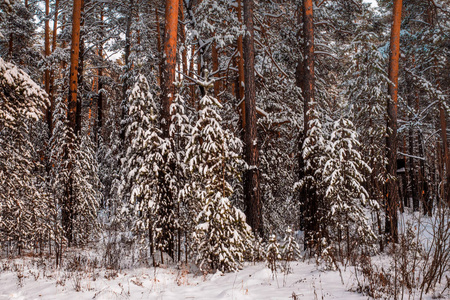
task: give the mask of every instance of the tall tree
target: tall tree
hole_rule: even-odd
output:
[[[314,63],[315,59],[314,54],[314,39],[313,0],[303,0],[303,30],[304,38],[303,65],[303,84],[302,88],[304,101],[304,134],[306,135],[309,128],[309,124],[310,119],[308,115],[308,111],[310,107],[314,102],[315,76]]]
[[[398,98],[398,82],[400,47],[400,34],[402,10],[402,0],[394,0],[393,15],[393,21],[391,29],[390,44],[390,52],[388,76],[390,81],[388,85],[388,91],[390,98],[387,104],[387,112],[388,116],[387,125],[387,143],[386,145],[388,165],[387,197],[386,206],[386,219],[385,230],[393,242],[397,242],[398,238],[398,214],[397,210],[398,204],[397,163],[397,120]]]
[[[304,115],[303,124],[303,138],[299,140],[301,153],[299,155],[300,182],[303,182],[299,196],[302,212],[302,221],[304,225],[305,235],[305,244],[312,248],[312,242],[319,230],[318,224],[320,219],[317,214],[318,210],[318,203],[317,190],[314,179],[316,176],[314,168],[318,167],[316,156],[319,154],[321,145],[321,127],[319,120],[313,120],[319,116],[315,113],[315,103],[314,92],[315,88],[314,49],[314,23],[313,0],[304,0],[302,8],[303,12],[303,56],[299,62],[297,73],[297,84],[301,85],[303,100],[303,111]],[[313,154],[309,149],[315,149]]]
[[[161,116],[162,132],[163,139],[170,139],[170,122],[171,124],[170,108],[174,98],[175,90],[176,53],[177,49],[177,36],[179,5],[179,0],[166,0],[165,15],[164,54],[164,61],[161,102],[162,112]],[[163,169],[159,173],[159,180],[161,187],[165,194],[164,196],[165,209],[170,216],[175,207],[174,202],[175,195],[172,194],[171,183],[171,174],[167,174]],[[172,229],[164,233],[162,239],[167,241],[166,248],[167,252],[173,259],[174,255],[174,243],[172,239],[175,235]],[[170,170],[174,171],[175,167],[170,156],[166,153],[163,158],[166,165],[166,172]]]
[[[80,42],[81,13],[84,0],[73,0],[72,23],[72,39],[70,57],[69,91],[68,102],[68,124],[70,129],[72,129],[72,135],[69,142],[74,143],[78,131],[77,124],[77,114],[81,113],[77,111],[78,105],[78,70],[79,64]],[[65,187],[67,190],[67,203],[64,203],[62,217],[63,226],[69,245],[72,241],[73,233],[73,219],[74,201],[75,203],[74,181],[72,177],[69,180],[69,186]],[[72,162],[69,161],[69,174],[71,174],[71,170],[73,167]]]
[[[49,1],[51,0],[46,0],[45,3],[45,25],[44,36],[45,34],[44,41],[45,53],[45,57],[48,57],[50,54],[50,28],[49,24],[50,12],[50,5]],[[48,66],[47,67],[44,72],[45,88],[46,93],[50,96],[50,70]],[[50,133],[51,133],[52,129],[52,110],[53,104],[51,104],[47,111],[47,121]]]
[[[164,47],[164,66],[163,71],[162,94],[162,117],[163,133],[165,137],[169,137],[170,117],[170,106],[174,98],[175,88],[174,84],[175,78],[176,62],[177,40],[177,36],[179,4],[179,0],[166,0],[165,15]]]
[[[256,103],[254,57],[255,57],[254,44],[253,9],[253,0],[243,0],[244,16],[246,32],[244,39],[244,50],[245,74],[244,78],[245,86],[245,131],[244,135],[245,151],[245,158],[248,166],[244,173],[244,193],[246,209],[245,212],[248,224],[252,227],[253,231],[261,235],[263,234],[263,225],[261,209],[260,186],[259,156],[257,138]]]

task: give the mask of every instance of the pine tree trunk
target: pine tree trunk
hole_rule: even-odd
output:
[[[390,49],[389,72],[389,78],[391,82],[388,86],[388,91],[390,98],[387,105],[388,124],[387,125],[387,149],[388,171],[387,191],[386,214],[386,222],[385,231],[391,241],[398,242],[398,200],[397,167],[397,119],[398,97],[398,80],[399,66],[400,44],[400,34],[402,7],[402,0],[394,0],[393,18],[393,22],[391,30]]]
[[[176,61],[178,22],[179,4],[179,0],[166,0],[165,15],[164,48],[164,61],[161,104],[162,104],[162,111],[161,120],[164,138],[170,138],[170,134],[169,132],[171,120],[170,119],[170,107],[173,101],[175,93],[175,87],[174,83],[175,79]],[[159,175],[161,188],[165,192],[164,199],[165,197],[164,211],[169,213],[174,211],[174,196],[171,191],[165,175],[161,172]],[[173,224],[167,224],[163,238],[168,243],[166,249],[168,254],[175,260],[174,251],[175,246],[174,241],[175,233]],[[165,162],[171,164],[168,166],[172,171],[173,175],[175,167],[170,163],[167,154],[164,158]]]
[[[103,123],[103,90],[102,92],[103,86],[103,69],[101,66],[98,70],[98,87],[97,110],[97,126],[95,135],[100,134]],[[105,37],[104,36],[104,12],[102,7],[101,9],[100,15],[101,29],[101,38]],[[100,59],[100,63],[102,67],[103,65],[103,42],[100,42],[100,43],[98,47],[98,55]]]
[[[298,66],[297,73],[297,84],[302,84],[302,88],[304,105],[304,129],[303,134],[305,139],[301,140],[303,144],[308,134],[310,117],[308,112],[315,104],[315,98],[314,91],[315,87],[314,48],[314,39],[313,0],[303,0],[303,32],[304,36],[303,45],[303,62]],[[302,216],[304,220],[305,234],[305,246],[311,249],[314,247],[314,238],[320,231],[318,211],[319,205],[315,186],[303,187],[300,194],[301,200]],[[300,151],[299,156],[302,156],[303,145],[299,145]],[[303,172],[303,176],[311,175]]]
[[[170,106],[174,98],[175,89],[174,87],[176,63],[177,37],[178,20],[179,0],[166,0],[165,17],[164,47],[164,57],[162,91],[162,114],[163,134],[165,137],[169,137],[170,115]]]
[[[447,203],[448,204],[450,205],[450,160],[448,144],[447,135],[447,122],[445,114],[445,111],[443,103],[440,103],[439,106],[441,133],[442,144],[443,150],[443,162],[445,165],[445,178],[446,176],[445,192],[443,196]]]
[[[69,93],[68,104],[68,113],[69,127],[73,129],[76,133],[77,98],[78,82],[79,79],[78,74],[79,63],[80,47],[80,37],[81,15],[83,0],[73,0],[73,6],[72,29],[72,37],[70,61]]]
[[[313,0],[303,0],[303,20],[304,42],[304,46],[303,83],[304,112],[304,134],[306,138],[309,127],[309,118],[308,111],[311,107],[315,101],[314,88],[315,90],[315,72],[314,63],[315,59],[314,54],[314,34],[313,11]]]
[[[246,123],[245,118],[245,114],[244,85],[245,80],[244,65],[243,43],[243,39],[242,35],[239,35],[237,41],[237,47],[239,56],[238,61],[238,96],[239,102],[241,102],[240,106],[241,114],[241,118],[242,128],[245,129]],[[238,0],[238,4],[237,13],[239,22],[242,23],[242,9],[241,0]]]
[[[45,57],[47,58],[50,54],[50,35],[49,16],[50,12],[49,3],[50,0],[46,0],[45,3],[45,20],[44,39]],[[45,90],[46,92],[49,96],[51,95],[50,87],[51,85],[50,72],[49,68],[46,68],[44,72]],[[47,110],[47,122],[50,134],[51,134],[52,130],[52,113],[54,105],[53,100],[51,97],[50,98],[51,101],[50,106]]]
[[[134,0],[130,0],[129,5],[129,11],[127,16],[126,25],[125,39],[124,56],[124,63],[125,67],[123,80],[122,83],[122,98],[121,111],[122,117],[121,115],[121,120],[125,120],[128,112],[127,113],[126,106],[129,76],[129,72],[131,69],[129,58],[131,53],[131,34],[132,16],[134,8]],[[120,136],[122,141],[125,141],[126,124],[124,122],[123,125],[120,129]]]
[[[81,13],[84,0],[74,0],[73,3],[72,28],[72,37],[70,63],[69,87],[68,106],[68,122],[73,134],[76,135],[77,129],[77,101],[78,79],[79,81],[78,72],[79,65],[80,43]],[[62,219],[64,232],[70,246],[72,242],[73,232],[73,206],[74,202],[73,179],[72,171],[73,167],[72,162],[69,162],[68,170],[70,175],[69,180],[69,185],[66,189],[66,195],[67,203],[64,203]],[[71,136],[71,143],[75,141],[75,136]]]
[[[55,0],[55,13],[53,23],[52,43],[52,47],[51,51],[54,52],[56,48],[57,44],[57,36],[58,20],[59,4],[59,0]],[[53,71],[51,71],[50,74],[50,103],[51,105],[49,109],[50,109],[50,113],[53,114],[54,108],[54,79],[55,75]],[[50,136],[52,133],[52,127],[53,125],[51,123],[51,127],[49,124]]]
[[[257,129],[255,93],[254,56],[254,40],[253,17],[253,0],[244,0],[243,4],[244,12],[245,26],[247,33],[244,38],[245,85],[245,134],[244,138],[245,150],[245,156],[248,168],[244,173],[244,193],[246,209],[245,212],[248,224],[251,226],[254,232],[262,236],[263,234],[263,227],[261,206],[260,193],[260,177],[258,156]]]

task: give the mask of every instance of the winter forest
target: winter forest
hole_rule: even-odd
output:
[[[157,0],[0,0],[0,299],[398,299],[450,299],[450,112],[450,0]]]

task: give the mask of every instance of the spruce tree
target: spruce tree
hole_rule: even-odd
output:
[[[375,235],[372,230],[369,221],[366,216],[366,208],[380,209],[377,201],[370,199],[368,194],[363,185],[365,178],[363,174],[364,171],[370,173],[370,168],[364,160],[358,149],[360,144],[357,138],[358,136],[349,120],[340,117],[334,124],[329,143],[326,148],[327,158],[323,171],[323,178],[325,189],[324,199],[328,209],[325,215],[324,221],[327,225],[327,244],[333,247],[342,240],[346,241],[347,255],[350,256],[352,250],[358,246],[371,244],[375,239]]]
[[[42,223],[46,218],[45,213],[51,205],[50,200],[44,186],[40,183],[45,179],[35,171],[43,168],[34,147],[31,136],[33,127],[38,123],[48,105],[48,101],[46,93],[22,70],[0,58],[0,204],[0,239],[4,241],[11,241],[20,254],[20,250],[33,244],[37,238],[42,237],[42,230],[45,230]]]
[[[240,154],[242,143],[231,131],[220,126],[221,118],[217,112],[222,106],[215,98],[205,95],[200,101],[200,109],[198,113],[198,118],[192,129],[191,135],[187,145],[186,158],[185,162],[191,176],[191,182],[187,189],[186,193],[190,200],[190,206],[197,212],[195,232],[193,237],[197,253],[197,262],[202,269],[207,270],[234,271],[239,268],[243,260],[245,252],[251,248],[252,235],[251,228],[246,224],[243,212],[233,206],[229,200],[234,191],[233,187],[230,183],[231,178],[238,176],[242,161]],[[210,87],[206,82],[205,87]]]

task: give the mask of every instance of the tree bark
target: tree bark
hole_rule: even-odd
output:
[[[45,57],[47,58],[50,54],[50,35],[49,16],[50,12],[49,3],[50,0],[46,0],[45,3],[45,20],[44,39]],[[46,93],[50,96],[51,95],[50,86],[51,88],[50,70],[47,65],[47,67],[44,72],[45,89]],[[47,110],[47,122],[50,134],[51,134],[52,130],[52,113],[54,105],[52,97],[50,97],[51,102],[50,105]]]
[[[179,0],[166,0],[165,15],[164,48],[164,61],[162,89],[162,118],[161,120],[163,132],[163,137],[167,139],[171,137],[169,132],[171,120],[170,113],[170,107],[173,101],[175,92],[175,87],[174,83],[175,79],[177,43],[179,4]],[[175,211],[174,198],[170,185],[164,172],[160,172],[159,179],[162,190],[164,191],[163,210],[169,214]],[[163,230],[164,232],[163,238],[167,243],[166,252],[175,260],[174,244],[175,228],[174,224],[167,224]],[[174,174],[175,167],[166,154],[164,160],[170,170]]]
[[[162,115],[163,133],[165,137],[169,137],[170,115],[170,106],[174,98],[175,89],[174,86],[176,62],[177,38],[179,0],[166,0],[165,17],[164,51],[164,65],[163,72],[162,95]]]
[[[98,88],[97,111],[97,131],[95,136],[97,136],[97,134],[100,134],[103,123],[103,90],[102,92],[103,86],[103,79],[102,81],[103,73],[103,68],[101,67],[98,70]],[[104,12],[102,7],[100,12],[101,32],[101,38],[103,38],[104,34]],[[101,66],[104,66],[103,65],[103,44],[101,41],[98,47],[98,53],[100,61]]]
[[[72,28],[72,36],[70,62],[69,89],[68,102],[68,125],[72,130],[72,134],[76,135],[77,125],[77,99],[78,79],[79,81],[78,72],[79,63],[80,43],[81,11],[82,10],[83,0],[74,0],[73,3]],[[63,228],[69,245],[72,243],[73,229],[73,206],[74,202],[73,179],[71,172],[73,167],[72,162],[69,161],[69,184],[66,188],[66,195],[67,203],[64,203],[62,215]],[[71,143],[74,143],[75,136],[71,136]]]
[[[79,59],[80,53],[80,32],[81,20],[82,0],[73,0],[72,32],[72,41],[71,45],[70,66],[69,88],[68,107],[68,115],[69,127],[73,129],[75,133],[76,131],[77,100],[78,78]]]
[[[258,159],[259,155],[258,151],[257,134],[256,105],[255,99],[256,97],[255,86],[254,63],[254,39],[253,16],[253,0],[244,0],[243,4],[246,33],[244,39],[245,84],[245,123],[246,123],[244,136],[245,152],[246,161],[248,165],[247,169],[244,173],[244,193],[246,209],[245,211],[248,223],[252,228],[254,232],[262,236],[263,234],[263,226],[260,195],[260,178],[259,163]]]
[[[310,174],[311,170],[306,170],[302,154],[304,140],[308,137],[309,125],[311,119],[310,110],[315,106],[315,69],[314,64],[315,60],[314,51],[314,23],[313,0],[303,0],[303,61],[299,62],[296,81],[301,85],[304,104],[304,126],[303,137],[299,142],[299,167],[304,168],[299,174],[300,180],[305,176],[314,176],[314,174]],[[304,225],[305,237],[304,241],[305,247],[309,247],[312,250],[317,244],[315,240],[320,230],[320,225],[317,220],[321,217],[318,215],[319,209],[319,200],[316,189],[315,184],[309,183],[302,188],[299,195],[300,205]]]
[[[238,59],[238,93],[239,101],[241,102],[240,106],[241,114],[241,118],[242,128],[245,129],[246,125],[245,117],[246,113],[245,114],[244,84],[245,80],[244,67],[243,41],[242,35],[239,35],[237,41],[237,47],[239,56]],[[238,0],[238,6],[237,13],[239,22],[242,23],[242,9],[241,0]]]
[[[59,0],[56,0],[55,5],[55,11],[53,24],[52,43],[52,47],[51,51],[54,52],[56,48],[57,44],[57,34],[58,18],[59,4]],[[50,88],[49,86],[50,92],[50,101],[51,105],[49,109],[50,110],[50,114],[53,114],[54,108],[54,75],[55,77],[54,71],[51,71],[50,74]],[[49,123],[49,130],[51,136],[53,128],[53,124]]]
[[[310,119],[308,112],[312,105],[314,105],[315,99],[314,91],[315,85],[315,72],[314,63],[315,59],[314,54],[314,34],[313,11],[313,0],[303,0],[303,20],[304,42],[304,47],[303,82],[304,113],[304,134],[306,138],[309,127],[309,123]]]
[[[399,67],[400,45],[400,36],[402,5],[402,0],[394,0],[393,21],[391,30],[390,47],[389,74],[389,80],[391,81],[388,86],[388,91],[390,98],[387,105],[388,124],[387,125],[387,147],[388,171],[387,190],[386,213],[386,220],[385,231],[391,241],[396,243],[398,240],[398,192],[397,169],[397,120],[398,98],[398,79]]]
[[[445,190],[444,197],[448,205],[449,204],[450,206],[450,160],[448,144],[447,135],[447,123],[444,106],[442,102],[439,105],[440,120],[442,144],[444,157],[443,158],[443,162],[445,165],[445,178],[446,176]]]
[[[128,80],[129,72],[131,69],[129,58],[131,53],[131,34],[132,16],[134,8],[134,0],[129,0],[129,11],[127,16],[125,37],[124,58],[124,66],[125,68],[122,83],[122,95],[121,114],[122,114],[121,119],[125,121],[127,114],[126,104],[127,98],[128,84],[129,78]],[[126,123],[121,123],[123,124],[120,129],[120,137],[123,143],[125,141]]]

